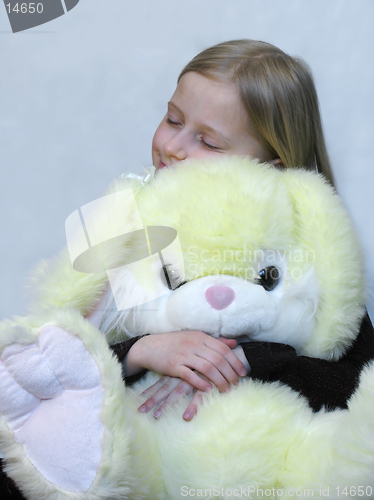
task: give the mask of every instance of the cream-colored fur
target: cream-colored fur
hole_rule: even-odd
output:
[[[349,218],[339,198],[320,176],[301,170],[280,171],[268,166],[243,158],[231,158],[213,162],[188,162],[179,168],[159,172],[154,181],[138,191],[136,201],[145,226],[165,225],[177,229],[179,239],[163,251],[163,260],[175,273],[186,284],[139,309],[133,308],[130,319],[127,311],[119,314],[112,306],[120,330],[132,336],[140,331],[157,332],[184,329],[202,329],[213,335],[219,331],[211,316],[212,308],[199,310],[204,302],[203,292],[211,282],[231,282],[239,298],[216,319],[222,326],[220,335],[234,335],[253,331],[257,340],[263,339],[294,344],[302,354],[329,359],[338,359],[354,339],[362,316],[365,293],[361,250]],[[149,286],[156,286],[150,279],[161,282],[161,264],[156,264],[154,259],[148,266],[138,263],[119,270],[114,295],[126,297],[137,293]],[[270,294],[254,284],[261,268],[273,264],[281,270],[280,284]],[[296,333],[308,329],[304,338],[283,338],[295,325],[295,317],[298,313],[304,321],[302,329],[297,324]],[[282,311],[293,316],[288,322],[279,316]],[[256,322],[254,317],[261,306],[265,312]],[[297,301],[304,301],[306,319]],[[268,321],[271,314],[277,315],[273,323]],[[106,330],[110,329],[111,321],[106,318]],[[224,277],[217,277],[217,273],[222,273]],[[240,305],[248,311],[240,311]]]
[[[101,417],[105,430],[102,445],[102,457],[96,478],[88,491],[66,491],[48,482],[29,460],[21,444],[15,442],[5,420],[0,418],[0,451],[6,456],[8,471],[30,499],[174,499],[192,495],[208,498],[230,498],[240,491],[245,498],[296,498],[302,496],[317,498],[339,498],[337,487],[374,487],[374,363],[364,369],[358,389],[350,401],[348,410],[313,413],[304,398],[280,383],[260,383],[247,378],[225,395],[213,389],[191,423],[181,419],[187,402],[181,401],[157,421],[150,414],[139,414],[140,394],[159,375],[150,373],[132,388],[124,388],[119,365],[111,355],[103,334],[85,319],[99,302],[104,290],[110,290],[102,324],[111,343],[152,328],[154,333],[171,328],[195,328],[203,325],[212,334],[247,334],[251,337],[289,343],[302,354],[329,359],[339,359],[355,338],[364,309],[365,287],[361,253],[353,227],[340,200],[318,175],[298,170],[283,172],[244,158],[229,158],[216,162],[184,162],[174,169],[166,169],[144,185],[135,179],[117,182],[111,192],[131,187],[135,192],[137,206],[144,226],[172,226],[179,236],[163,253],[163,259],[176,276],[176,285],[187,282],[174,290],[169,290],[165,284],[157,252],[146,264],[138,263],[112,272],[111,293],[106,273],[84,274],[74,271],[66,251],[51,263],[43,263],[35,274],[31,285],[37,297],[29,318],[4,322],[0,327],[0,351],[14,343],[33,344],[44,324],[57,325],[81,340],[100,370],[104,392]],[[227,308],[209,310],[204,292],[211,286],[226,286],[235,290],[235,298]],[[165,293],[150,304],[137,306],[130,311],[116,311],[111,294],[124,305],[128,293],[139,301],[153,287]],[[266,291],[256,282],[261,267],[275,264],[282,276],[274,290]],[[131,249],[130,236],[124,248],[112,247],[107,262],[121,264]],[[129,217],[122,230],[133,231],[136,223]],[[110,218],[98,214],[97,228]],[[306,325],[302,335],[297,335],[302,325]],[[359,498],[352,488],[349,496]]]

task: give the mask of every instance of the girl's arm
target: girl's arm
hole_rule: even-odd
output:
[[[137,337],[111,347],[123,366],[125,385],[131,385],[142,377],[146,373],[145,367],[150,368],[160,373],[173,373],[169,370],[176,370],[182,367],[187,375],[193,375],[193,385],[175,376],[164,376],[155,384],[146,390],[143,395],[150,398],[138,409],[142,411],[148,411],[160,403],[164,402],[154,415],[157,419],[165,407],[174,402],[183,395],[188,395],[197,388],[194,396],[184,415],[185,420],[191,420],[196,413],[205,391],[211,388],[209,381],[213,382],[222,393],[230,389],[230,385],[238,383],[238,375],[243,376],[247,374],[246,361],[243,355],[243,364],[231,349],[236,348],[237,342],[233,339],[221,338],[217,340],[202,332],[195,332],[187,331],[143,337]],[[198,357],[198,362],[203,364],[205,371],[205,378],[199,370],[192,372],[191,367],[194,361],[194,356]],[[216,366],[205,362],[204,356],[215,362]],[[173,365],[177,360],[177,365]]]
[[[345,355],[337,361],[330,361],[302,356],[298,356],[293,348],[287,345],[267,342],[255,342],[242,344],[243,351],[251,367],[251,377],[256,380],[271,382],[279,381],[287,385],[305,397],[314,411],[318,411],[324,406],[328,409],[340,408],[345,409],[349,399],[357,387],[361,370],[367,363],[374,359],[374,330],[367,313],[362,322],[359,334],[354,343]]]
[[[173,377],[177,377],[186,381],[198,389],[204,391],[210,390],[212,386],[208,381],[212,382],[222,392],[229,390],[230,385],[238,382],[239,376],[245,376],[247,372],[244,365],[230,349],[236,346],[236,341],[232,339],[219,340],[199,331],[186,331],[144,336],[137,341],[128,352],[124,364],[124,369],[127,376],[133,375],[144,369],[149,369]],[[196,372],[200,373],[205,379],[200,377]]]

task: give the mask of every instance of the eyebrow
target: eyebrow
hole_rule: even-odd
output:
[[[206,124],[201,124],[201,128],[206,131],[216,135],[228,144],[231,144],[232,141],[218,130],[213,128]],[[169,100],[168,105],[170,105],[174,108],[184,117],[184,114],[180,108],[171,101],[170,102]]]

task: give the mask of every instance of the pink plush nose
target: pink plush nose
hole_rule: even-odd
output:
[[[227,307],[231,304],[235,297],[235,293],[233,289],[227,286],[221,286],[217,285],[215,286],[211,286],[206,290],[205,295],[207,301],[214,309],[221,310]]]

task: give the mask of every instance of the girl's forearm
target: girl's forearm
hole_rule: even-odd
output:
[[[122,371],[124,376],[127,377],[134,375],[147,368],[144,363],[144,355],[142,356],[143,351],[143,346],[142,342],[146,339],[146,336],[140,339],[132,345],[127,354],[122,361]]]

